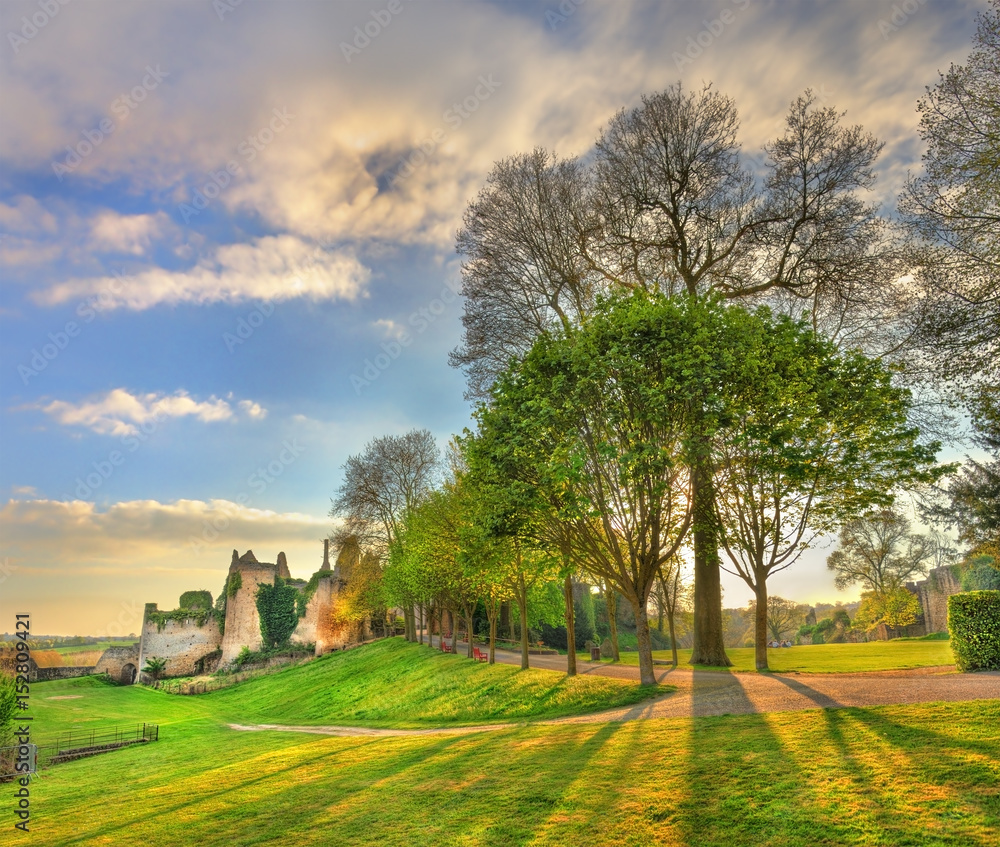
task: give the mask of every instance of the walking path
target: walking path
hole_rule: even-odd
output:
[[[835,674],[777,673],[737,673],[668,667],[655,673],[658,682],[676,687],[676,691],[629,707],[573,717],[531,722],[546,725],[573,723],[616,722],[644,719],[791,711],[812,709],[1000,699],[1000,672],[957,674],[951,666],[899,670]],[[466,734],[509,728],[517,724],[405,730],[329,726],[229,725],[236,730],[296,731],[339,736],[394,736],[440,734]],[[639,667],[619,664],[591,663],[578,655],[577,673],[639,681]],[[530,656],[531,667],[566,672],[566,656]],[[497,662],[520,665],[520,653],[496,650]]]

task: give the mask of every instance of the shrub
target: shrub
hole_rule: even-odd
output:
[[[961,575],[961,584],[964,591],[1000,590],[1000,569],[992,556],[984,555],[973,558],[966,569]]]
[[[210,592],[206,590],[185,591],[180,597],[178,607],[180,609],[204,609],[209,610],[213,608],[213,599]]]
[[[962,672],[981,670],[1000,670],[1000,591],[976,591],[952,595],[948,602],[948,622],[952,648],[958,670]]]
[[[167,660],[161,657],[149,657],[146,662],[143,671],[151,676],[155,680],[159,680],[165,674],[166,670]]]

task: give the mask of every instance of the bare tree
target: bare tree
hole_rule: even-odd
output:
[[[466,370],[469,397],[485,397],[496,375],[527,351],[541,331],[562,331],[579,323],[591,311],[599,282],[585,262],[585,240],[594,215],[586,209],[586,171],[576,160],[560,160],[546,151],[538,148],[531,153],[516,155],[496,163],[483,189],[467,209],[457,240],[457,251],[466,258],[462,267],[464,304],[462,345],[449,356],[452,365]]]
[[[996,128],[1000,125],[1000,1],[992,0],[992,10],[980,14],[971,54],[965,65],[952,65],[924,95],[918,105],[921,138],[927,145],[923,173],[909,179],[900,200],[901,216],[927,247],[916,256],[917,274],[934,308],[924,336],[943,375],[962,378],[971,383],[973,400],[977,384],[997,386],[1000,375],[998,348],[1000,341],[1000,137]]]
[[[341,526],[332,534],[335,541],[342,542],[352,537],[359,543],[384,559],[390,547],[397,541],[403,521],[410,512],[434,486],[439,471],[440,453],[432,435],[428,430],[414,430],[400,436],[384,436],[370,440],[362,454],[349,457],[343,467],[344,477],[332,501],[330,516],[341,519]],[[415,640],[415,627],[412,608],[403,608],[408,640]]]
[[[926,573],[926,565],[934,553],[934,544],[928,537],[910,533],[910,521],[893,509],[882,509],[854,520],[842,527],[839,536],[839,548],[828,557],[826,566],[835,573],[835,583],[840,590],[858,583],[866,590],[873,592],[877,598],[883,598],[903,587],[907,580]]]

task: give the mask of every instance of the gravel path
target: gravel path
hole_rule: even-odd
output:
[[[616,722],[643,719],[791,711],[821,708],[861,707],[946,701],[1000,700],[1000,671],[960,675],[950,666],[901,670],[837,674],[777,673],[733,673],[668,667],[655,673],[658,682],[674,686],[677,691],[628,707],[575,717],[531,722],[537,724]],[[228,725],[235,730],[292,731],[341,736],[403,736],[441,734],[467,734],[509,728],[517,724],[404,730],[332,726]],[[578,659],[578,674],[638,680],[638,667],[625,665],[593,664]],[[566,672],[565,656],[531,656],[531,667]],[[520,654],[497,650],[497,662],[520,665]]]

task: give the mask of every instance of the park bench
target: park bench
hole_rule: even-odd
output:
[[[473,647],[473,652],[474,658],[480,662],[488,662],[488,655],[477,648],[479,647]]]
[[[441,649],[443,652],[450,653],[452,652],[451,646],[442,640],[441,645]]]

